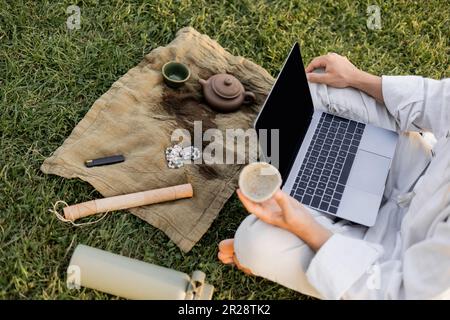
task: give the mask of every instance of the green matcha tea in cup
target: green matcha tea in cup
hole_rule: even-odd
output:
[[[282,183],[282,178],[276,167],[264,162],[253,162],[244,167],[239,176],[239,187],[244,196],[255,202],[262,202],[271,198],[279,189]]]

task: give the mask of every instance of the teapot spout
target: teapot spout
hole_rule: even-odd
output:
[[[208,80],[200,79],[198,80],[199,82],[202,86],[206,85],[207,81]]]

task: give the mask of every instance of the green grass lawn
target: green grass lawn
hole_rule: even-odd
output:
[[[345,55],[358,66],[376,74],[415,74],[436,78],[449,77],[450,4],[448,0],[408,1],[347,0],[341,1],[258,1],[254,0],[216,1],[177,0],[121,1],[50,1],[0,0],[0,298],[39,299],[111,299],[109,295],[88,289],[68,290],[65,284],[65,272],[74,247],[81,243],[186,272],[200,269],[206,272],[209,280],[216,288],[215,299],[305,299],[302,295],[260,278],[249,277],[230,267],[221,265],[217,259],[217,243],[222,239],[231,237],[246,213],[235,197],[229,201],[204,237],[188,254],[184,254],[160,231],[130,214],[114,213],[95,225],[76,228],[62,223],[47,211],[56,200],[62,199],[71,204],[101,196],[89,185],[79,180],[68,180],[55,176],[47,176],[38,170],[44,159],[60,146],[97,98],[151,50],[170,42],[179,28],[189,25],[210,36],[234,54],[244,56],[263,66],[275,77],[293,41],[300,41],[305,60],[332,51]],[[69,32],[66,26],[66,7],[77,3],[81,9],[81,29]],[[378,3],[381,8],[381,30],[369,30],[366,25],[366,7]]]

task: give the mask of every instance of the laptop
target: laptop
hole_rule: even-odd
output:
[[[277,166],[283,179],[282,189],[304,205],[323,213],[367,226],[374,226],[382,199],[385,185],[399,135],[395,132],[313,109],[314,108],[298,43],[295,43],[290,52],[275,83],[254,123],[255,130],[279,129],[279,158]],[[270,162],[271,141],[264,146],[260,142],[262,157],[265,161]]]

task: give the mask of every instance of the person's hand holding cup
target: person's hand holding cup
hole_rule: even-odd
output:
[[[331,236],[331,232],[320,225],[303,205],[280,189],[282,183],[282,179],[278,170],[273,166],[267,163],[261,162],[256,162],[248,165],[242,170],[239,179],[239,188],[237,191],[238,196],[247,211],[256,216],[264,222],[284,229],[296,235],[306,242],[314,250],[318,250],[325,241]]]

